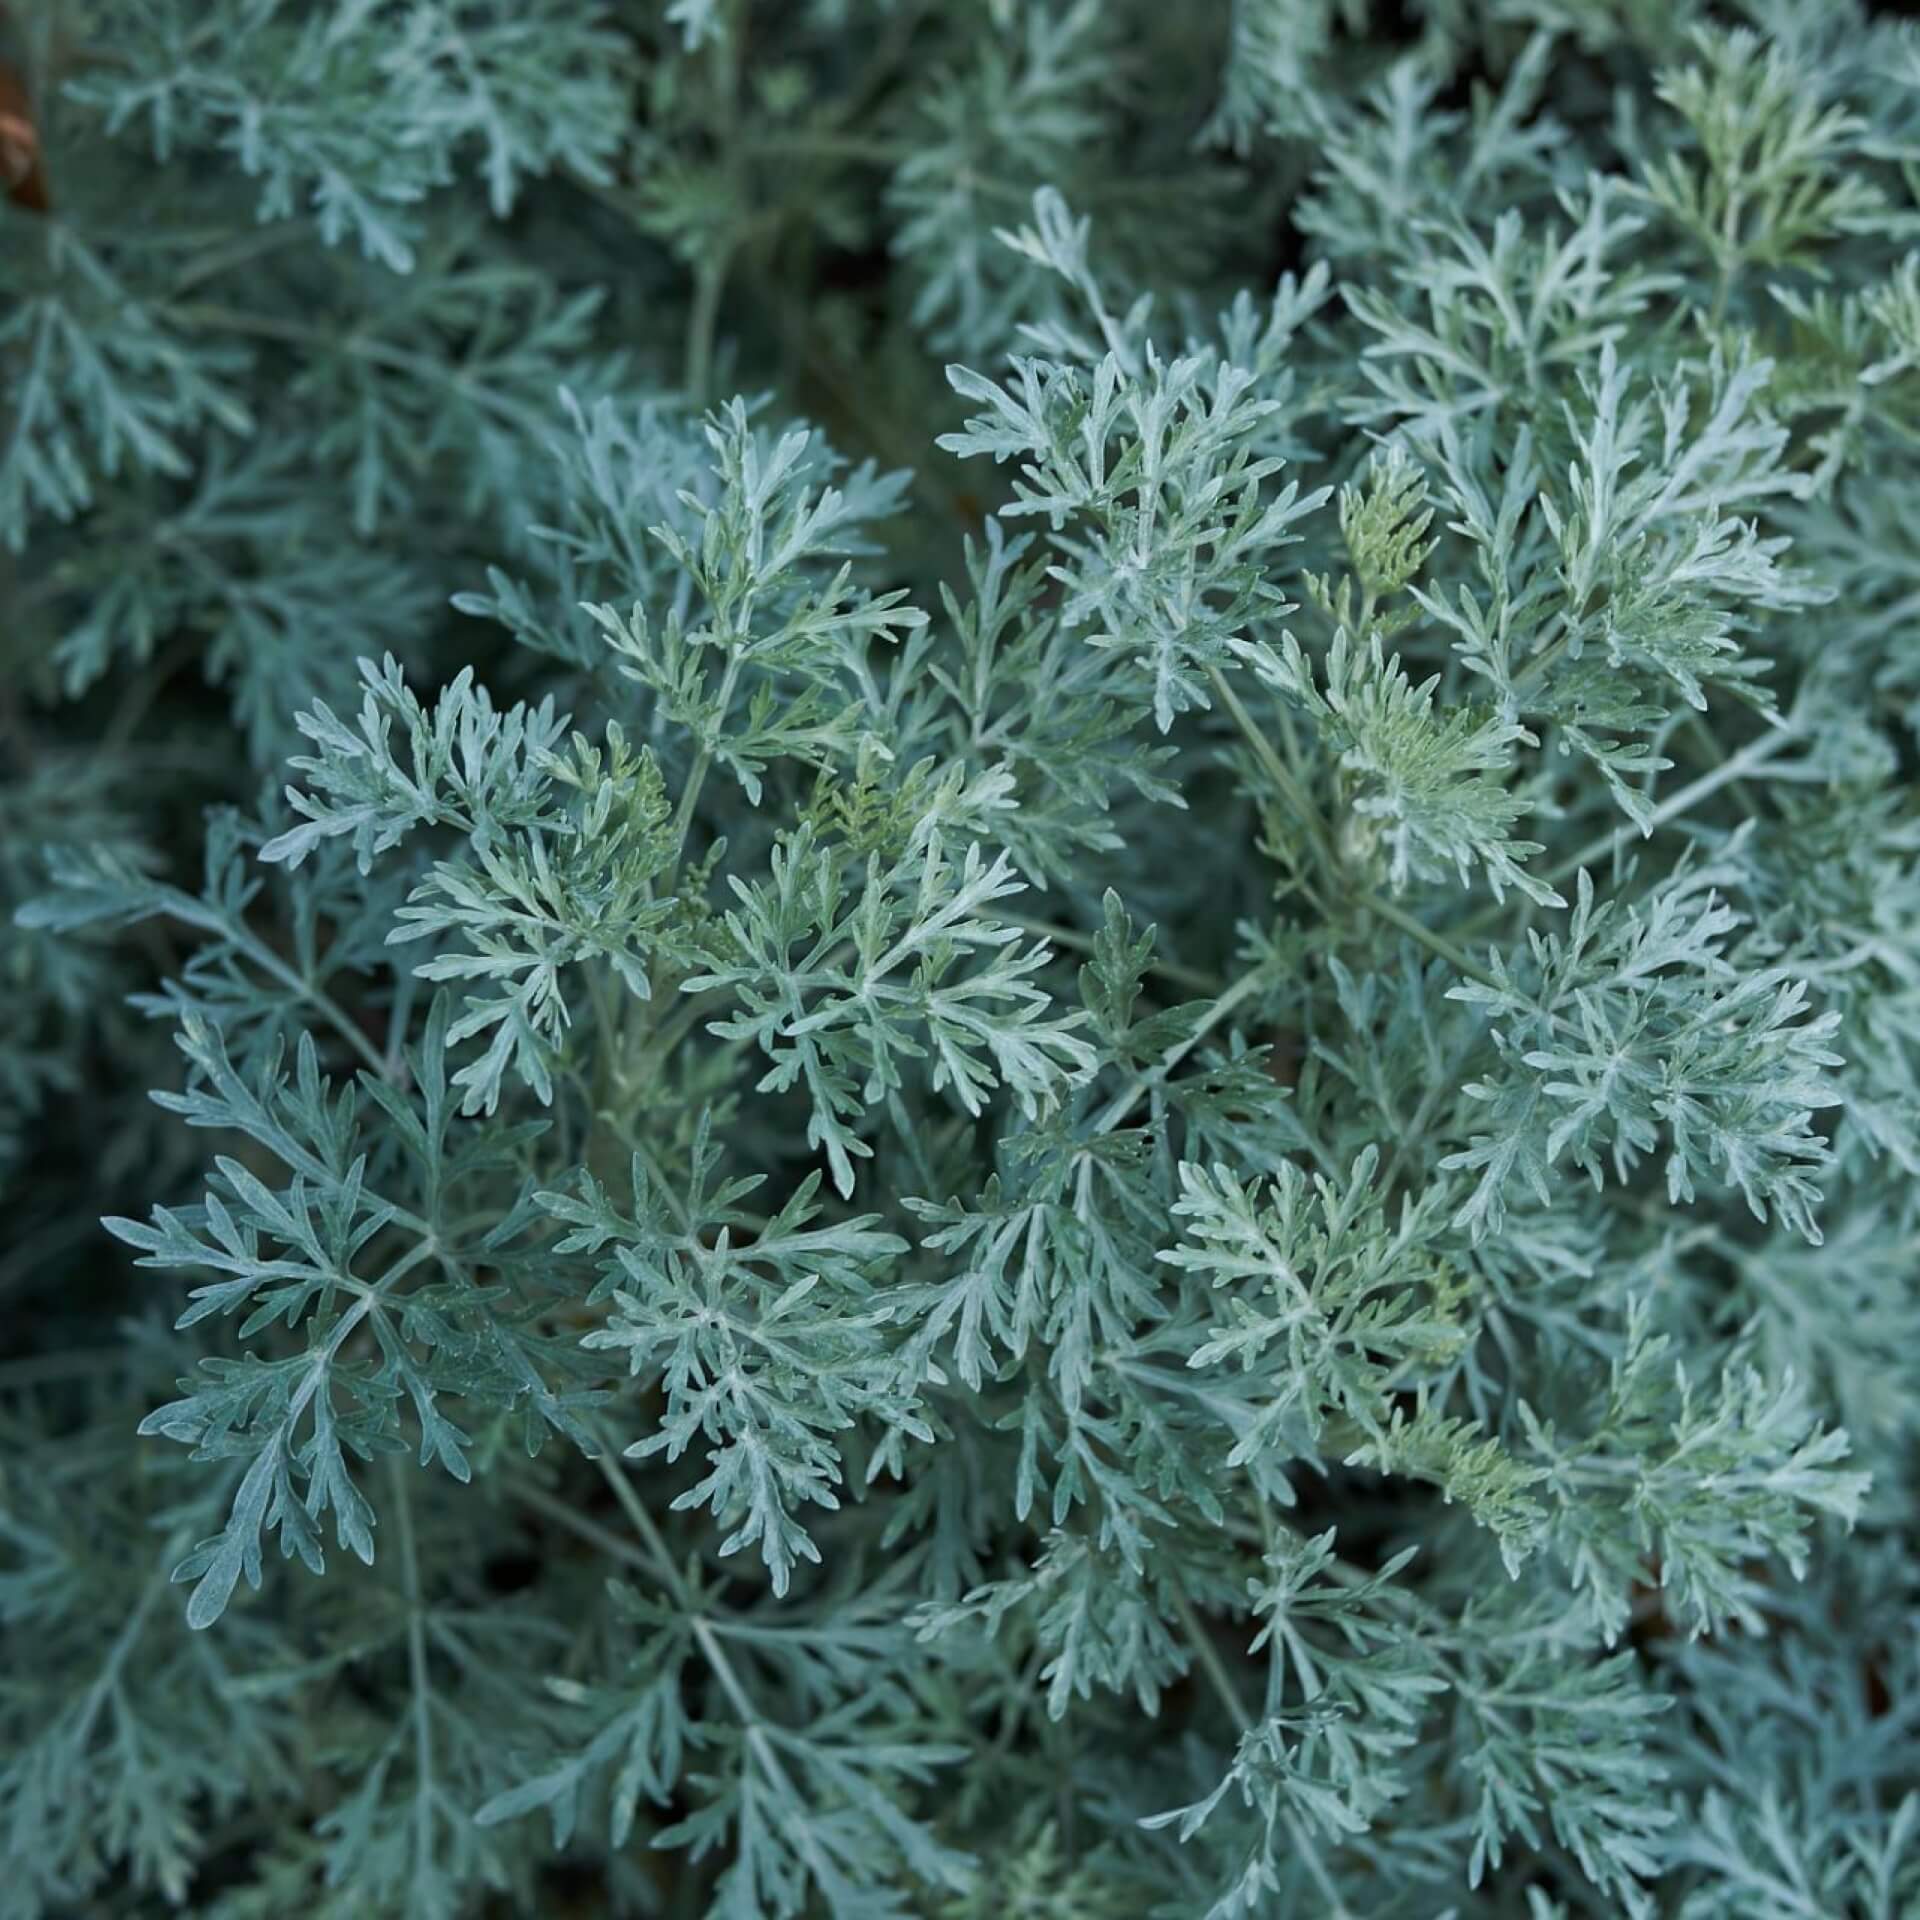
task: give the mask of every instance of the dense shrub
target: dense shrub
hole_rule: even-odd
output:
[[[671,0],[15,0],[0,15],[0,852],[5,1249],[0,1254],[0,1914],[437,1920],[508,1914],[1066,1920],[1307,1915],[1893,1920],[1920,1911],[1920,1566],[1911,1477],[1920,1379],[1920,645],[1920,31],[1845,0]]]

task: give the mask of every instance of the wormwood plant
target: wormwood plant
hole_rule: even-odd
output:
[[[1912,1514],[1920,1347],[1920,652],[1920,31],[1847,0],[1207,0],[671,0],[16,0],[0,14],[0,533],[5,542],[0,1097],[9,1242],[0,1260],[0,1914],[344,1920],[655,1914],[674,1920],[1263,1920],[1270,1916],[1909,1920],[1920,1911],[1920,1544]]]

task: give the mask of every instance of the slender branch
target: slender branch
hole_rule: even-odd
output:
[[[776,1787],[799,1805],[804,1800],[785,1768],[768,1730],[770,1723],[742,1681],[711,1623],[700,1611],[697,1599],[675,1563],[652,1517],[626,1477],[618,1458],[603,1439],[596,1463],[687,1620],[693,1637],[713,1676],[736,1713],[752,1751]],[[804,1826],[795,1841],[824,1885],[831,1877],[831,1867]]]
[[[1000,917],[1008,923],[1060,946],[1083,952],[1093,952],[1096,946],[1096,937],[1083,931],[1019,914],[1003,913]],[[1222,983],[1206,972],[1171,960],[1155,957],[1148,960],[1147,970],[1182,985],[1188,986],[1211,996],[1221,991]]]
[[[1207,673],[1219,699],[1250,745],[1265,772],[1294,811],[1327,878],[1338,887],[1341,868],[1326,824],[1309,796],[1265,734],[1258,727],[1219,668],[1210,666]],[[1353,903],[1389,921],[1468,977],[1490,986],[1494,977],[1454,943],[1390,901],[1364,889],[1347,893]]]
[[[1226,677],[1216,666],[1208,666],[1208,677],[1222,705],[1236,724],[1268,776],[1296,814],[1315,853],[1330,877],[1337,867],[1327,826],[1313,802],[1263,731],[1256,724]]]
[[[1253,968],[1219,994],[1191,1033],[1180,1042],[1166,1050],[1157,1066],[1135,1076],[1092,1123],[1091,1134],[1098,1135],[1111,1130],[1127,1115],[1141,1095],[1162,1082],[1214,1027],[1268,983],[1269,969],[1264,965]]]
[[[1217,1648],[1177,1578],[1172,1584],[1175,1608],[1189,1644],[1236,1728],[1244,1735],[1260,1724],[1260,1717],[1250,1713]],[[1302,1861],[1322,1893],[1329,1920],[1354,1920],[1351,1909],[1342,1901],[1311,1833],[1296,1815],[1288,1811],[1281,1819]]]
[[[425,1640],[425,1610],[414,1534],[408,1468],[400,1456],[391,1456],[388,1464],[394,1492],[401,1570],[407,1606],[407,1632],[409,1673],[412,1696],[415,1767],[413,1810],[413,1869],[417,1894],[431,1894],[434,1875],[432,1832],[434,1799],[434,1757],[431,1718],[431,1682]]]
[[[1199,1618],[1184,1588],[1176,1578],[1171,1584],[1175,1607],[1189,1644],[1207,1677],[1235,1725],[1244,1733],[1258,1724],[1258,1719],[1248,1708],[1204,1624]]]
[[[392,1066],[364,1032],[325,991],[286,962],[240,920],[210,909],[206,903],[179,889],[170,887],[161,890],[163,915],[225,939],[256,966],[281,983],[349,1043],[369,1070],[382,1081],[393,1079]]]
[[[1790,725],[1770,730],[1669,796],[1649,816],[1644,828],[1630,821],[1602,832],[1540,875],[1546,884],[1555,886],[1598,861],[1612,858],[1636,840],[1645,840],[1675,820],[1684,817],[1723,788],[1737,783],[1803,737]],[[1494,923],[1503,909],[1488,905],[1463,923],[1462,932],[1475,933]]]
[[[76,1348],[0,1363],[0,1393],[22,1390],[53,1382],[71,1380],[95,1372],[107,1372],[126,1367],[135,1356],[127,1347]]]
[[[75,1749],[85,1748],[95,1722],[118,1684],[123,1667],[144,1633],[158,1599],[173,1583],[173,1569],[193,1536],[182,1529],[170,1537],[136,1603],[108,1651],[88,1692],[73,1732],[68,1736]]]
[[[1711,795],[1760,767],[1800,737],[1795,728],[1783,727],[1770,730],[1662,802],[1652,813],[1643,829],[1630,822],[1601,834],[1551,868],[1544,877],[1551,885],[1599,859],[1619,851],[1636,837],[1645,838],[1677,818],[1683,817]]]
[[[385,1081],[393,1078],[389,1064],[376,1046],[325,991],[310,982],[285,963],[251,933],[241,929],[235,942],[252,960],[297,995],[347,1041],[376,1078]]]
[[[555,1524],[567,1529],[611,1559],[623,1562],[636,1571],[662,1578],[662,1570],[651,1555],[580,1513],[542,1487],[527,1482],[511,1486],[513,1497]]]
[[[714,759],[714,749],[709,741],[699,748],[689,774],[673,824],[673,854],[659,889],[662,894],[671,893],[677,881],[699,798]],[[722,728],[737,685],[743,658],[737,642],[728,653],[726,667],[716,696],[714,730],[716,736]]]
[[[463,395],[470,405],[537,439],[550,425],[543,414],[471,379],[471,370],[457,362],[443,361],[352,332],[331,332],[309,323],[214,304],[189,302],[165,309],[167,316],[188,328],[205,326],[239,334],[351,356]]]
[[[1464,975],[1490,987],[1497,987],[1499,983],[1492,973],[1473,959],[1457,944],[1429,927],[1389,899],[1368,893],[1358,901],[1368,910],[1401,930],[1443,959]]]
[[[594,1456],[597,1467],[644,1546],[653,1569],[679,1604],[691,1615],[697,1611],[694,1596],[651,1515],[632,1486],[619,1462],[618,1449],[596,1422],[588,1426],[601,1450]]]
[[[693,303],[690,310],[684,359],[683,388],[690,402],[698,408],[707,402],[718,317],[731,262],[731,247],[723,247],[702,261],[695,274]]]

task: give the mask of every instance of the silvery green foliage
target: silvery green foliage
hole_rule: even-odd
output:
[[[724,1920],[1259,1920],[1285,1915],[1904,1920],[1920,1906],[1914,1455],[1920,1213],[1920,681],[1911,532],[1920,484],[1920,35],[1846,0],[1426,0],[1393,13],[1360,0],[493,4],[493,0],[24,0],[0,10],[0,500],[10,618],[0,719],[0,1174],[9,1210],[0,1391],[0,1916],[637,1914]]]

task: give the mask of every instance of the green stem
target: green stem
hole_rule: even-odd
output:
[[[433,1877],[432,1832],[434,1798],[434,1761],[431,1719],[431,1684],[425,1640],[425,1611],[414,1532],[407,1466],[395,1455],[388,1462],[394,1494],[401,1569],[407,1608],[407,1642],[412,1701],[416,1776],[413,1809],[413,1870],[417,1891],[429,1888]]]
[[[727,1003],[731,997],[728,989],[710,989],[697,994],[683,997],[673,1016],[658,1029],[650,1043],[648,1051],[663,1065],[680,1043],[702,1018]]]
[[[1273,745],[1256,723],[1222,672],[1215,666],[1208,666],[1208,676],[1215,693],[1253,751],[1257,760],[1297,816],[1321,865],[1331,878],[1337,866],[1329,832],[1315,805]]]
[[[1366,909],[1400,929],[1464,975],[1491,988],[1499,988],[1497,977],[1473,959],[1457,944],[1429,927],[1392,901],[1369,893],[1359,899]]]
[[[1090,1131],[1095,1136],[1109,1131],[1125,1117],[1142,1094],[1162,1083],[1175,1066],[1191,1052],[1205,1036],[1243,1002],[1267,984],[1269,973],[1265,965],[1252,969],[1218,995],[1193,1031],[1182,1041],[1166,1050],[1157,1066],[1138,1075],[1101,1111]]]
[[[697,408],[706,405],[719,312],[729,270],[731,247],[722,247],[701,262],[695,273],[694,294],[689,318],[682,383],[689,402]]]
[[[1093,952],[1097,945],[1096,937],[1085,932],[1023,915],[1007,913],[1000,916],[1004,921],[1060,946],[1081,952]],[[1211,996],[1221,991],[1221,983],[1206,972],[1158,957],[1148,960],[1147,971]]]
[[[1253,750],[1262,767],[1299,818],[1326,876],[1337,888],[1341,875],[1328,828],[1307,794],[1217,667],[1208,667],[1208,675],[1216,693]],[[1455,944],[1391,902],[1366,890],[1349,895],[1354,904],[1389,921],[1468,977],[1493,986],[1494,977]]]
[[[74,1348],[0,1364],[0,1393],[14,1392],[44,1384],[78,1378],[97,1371],[106,1372],[126,1367],[133,1356],[124,1347],[108,1348]]]
[[[1708,323],[1710,331],[1717,332],[1725,321],[1741,259],[1739,233],[1744,197],[1740,192],[1730,190],[1723,212],[1717,267],[1715,292]]]
[[[163,309],[167,317],[188,327],[205,326],[325,352],[343,353],[461,394],[478,412],[485,412],[538,440],[551,426],[544,414],[469,378],[465,368],[353,333],[337,333],[306,323],[213,304],[187,303]]]
[[[811,158],[834,159],[890,168],[916,150],[904,142],[804,130],[790,133],[777,132],[755,138],[746,144],[746,151],[755,158]]]
[[[636,1571],[658,1577],[662,1571],[650,1555],[572,1508],[543,1488],[531,1485],[519,1485],[512,1488],[514,1498],[552,1522],[566,1529],[610,1558],[624,1563]]]
[[[1799,737],[1791,727],[1781,727],[1764,734],[1674,794],[1654,810],[1643,829],[1629,822],[1600,835],[1553,867],[1546,877],[1550,884],[1572,875],[1575,871],[1619,850],[1637,836],[1645,839],[1676,818],[1682,817],[1723,787],[1757,769]]]
[[[619,1462],[619,1449],[596,1421],[588,1426],[600,1448],[594,1462],[643,1544],[650,1564],[677,1604],[691,1616],[697,1612],[695,1598],[649,1511],[636,1493]]]
[[[714,758],[713,739],[722,731],[744,658],[736,645],[728,654],[727,663],[716,699],[711,734],[697,752],[673,824],[673,852],[660,890],[669,894],[676,884],[699,798]]]
[[[1171,1585],[1175,1607],[1188,1642],[1213,1688],[1237,1728],[1244,1733],[1259,1723],[1246,1705],[1216,1646],[1180,1583],[1175,1579]]]
[[[75,1751],[84,1748],[92,1726],[109,1695],[117,1687],[122,1669],[142,1636],[158,1599],[173,1585],[173,1569],[189,1544],[192,1535],[180,1530],[169,1538],[131,1613],[127,1617],[89,1689],[76,1731],[70,1738]]]
[[[1210,1636],[1176,1579],[1172,1587],[1175,1607],[1189,1644],[1236,1728],[1244,1735],[1261,1722],[1248,1709]],[[1300,1858],[1320,1890],[1329,1920],[1354,1920],[1351,1910],[1342,1901],[1310,1831],[1294,1814],[1285,1814],[1283,1822]]]
[[[596,1463],[688,1622],[695,1644],[738,1718],[750,1747],[776,1787],[797,1805],[804,1804],[767,1731],[769,1723],[734,1668],[713,1622],[701,1613],[695,1596],[676,1565],[650,1513],[633,1489],[604,1437]],[[822,1884],[831,1883],[832,1865],[819,1853],[817,1843],[803,1838],[797,1843]]]
[[[385,1081],[392,1078],[389,1063],[362,1030],[346,1014],[328,994],[306,980],[247,930],[223,926],[246,956],[292,991],[347,1041],[376,1078]]]
[[[1604,831],[1546,871],[1541,877],[1548,885],[1556,885],[1599,860],[1611,858],[1636,839],[1648,839],[1663,827],[1684,816],[1725,786],[1738,783],[1801,737],[1795,729],[1790,726],[1770,730],[1670,796],[1651,813],[1644,828],[1630,821]],[[1464,923],[1464,931],[1479,931],[1497,917],[1501,909],[1489,906]]]

